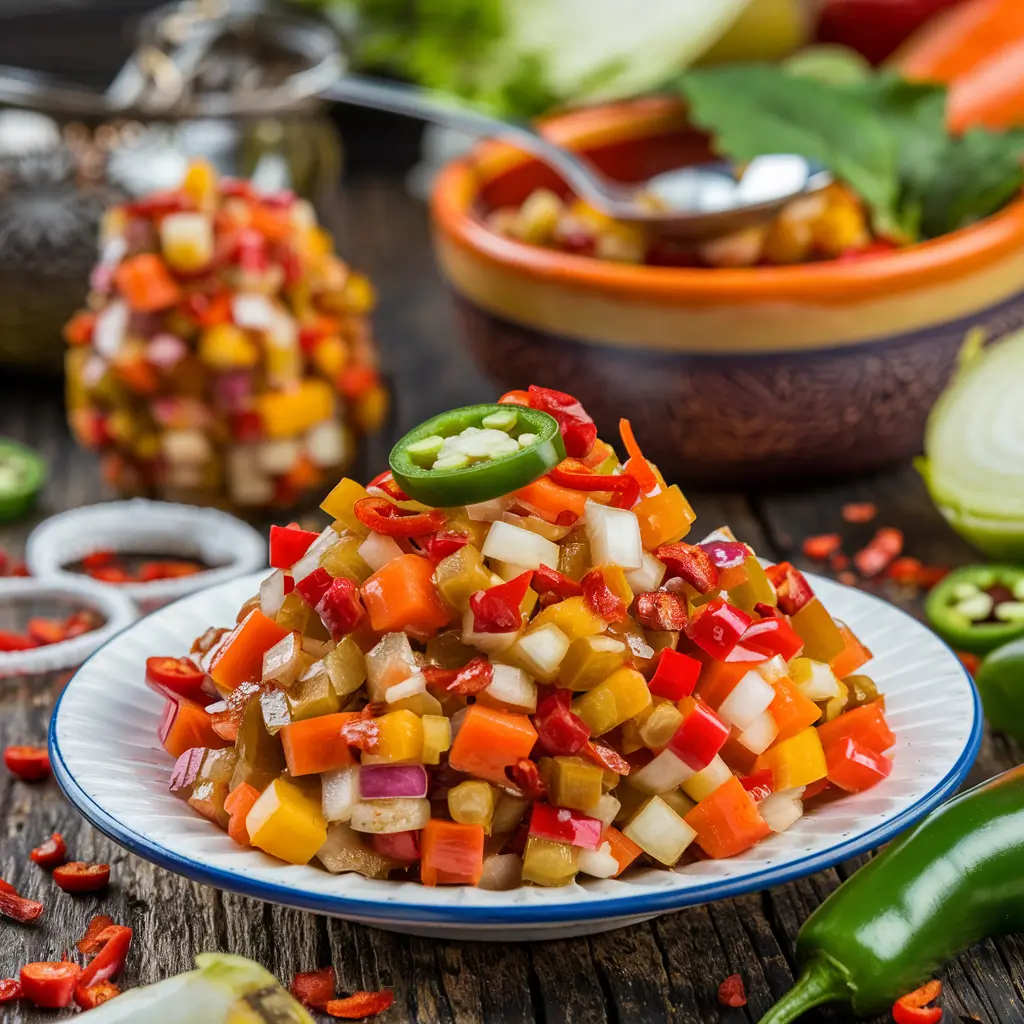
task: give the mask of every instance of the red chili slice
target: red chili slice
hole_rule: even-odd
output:
[[[588,742],[583,749],[583,754],[596,764],[610,771],[623,776],[628,775],[631,769],[629,762],[611,747],[600,743]]]
[[[25,965],[20,971],[20,981],[24,996],[37,1007],[50,1009],[65,1008],[71,1003],[76,985],[82,970],[77,964],[67,961],[58,962],[38,962]]]
[[[635,478],[627,474],[610,475],[596,473],[578,459],[568,458],[550,471],[549,476],[553,482],[567,488],[589,492],[610,492],[614,494],[613,504],[618,507],[631,508],[639,498],[640,487]]]
[[[747,1002],[744,984],[740,974],[733,974],[726,978],[720,985],[718,991],[718,1000],[721,1005],[733,1008],[745,1006]]]
[[[55,868],[65,863],[67,856],[66,845],[60,833],[54,833],[51,837],[38,847],[32,850],[30,854],[30,859],[37,864],[44,868]]]
[[[942,992],[942,982],[933,980],[913,992],[907,994],[898,999],[893,1007],[892,1015],[896,1024],[937,1024],[942,1018],[942,1008],[926,1005],[938,999]]]
[[[549,753],[556,756],[577,754],[584,749],[590,736],[590,729],[583,720],[570,710],[571,692],[567,690],[557,689],[541,701],[533,718],[540,746]]]
[[[348,1019],[361,1019],[377,1015],[391,1007],[394,1002],[394,993],[390,990],[382,990],[377,992],[361,991],[341,999],[331,1000],[325,1008],[328,1015],[335,1018]]]
[[[10,631],[0,630],[0,651],[5,652],[28,650],[37,646],[34,640],[27,636]]]
[[[147,658],[145,679],[148,685],[160,692],[170,692],[193,700],[201,693],[206,674],[190,659],[185,657],[154,656]]]
[[[107,940],[102,935],[115,925],[114,920],[107,915],[95,915],[91,919],[83,936],[76,945],[76,950],[84,955],[90,955],[99,951]]]
[[[8,1002],[24,998],[24,994],[20,982],[16,979],[4,979],[0,981],[0,1003]]]
[[[530,384],[528,392],[528,403],[530,407],[547,413],[553,417],[558,423],[567,455],[573,458],[584,458],[589,454],[597,438],[597,427],[578,399],[566,393]]]
[[[470,606],[473,616],[473,629],[480,633],[506,633],[518,630],[522,624],[522,616],[521,605],[531,585],[534,572],[530,570],[507,582],[483,591],[475,592],[470,599]]]
[[[594,615],[608,623],[623,621],[628,617],[626,604],[610,587],[602,569],[596,568],[584,575],[581,582],[585,605]]]
[[[104,945],[83,971],[78,984],[83,988],[87,988],[109,981],[118,975],[124,967],[134,932],[130,927],[114,925],[106,930],[98,939],[104,939]]]
[[[667,571],[667,578],[681,578],[703,595],[717,589],[719,580],[718,571],[708,551],[698,546],[679,542],[659,546],[654,553],[656,558],[665,563]]]
[[[43,914],[45,909],[42,903],[19,896],[12,887],[0,889],[0,915],[4,916],[19,923],[28,923],[36,920]]]
[[[536,763],[529,759],[523,758],[509,768],[509,774],[514,782],[526,797],[530,799],[543,799],[547,794],[547,789]]]
[[[347,721],[340,727],[340,735],[343,741],[366,753],[375,754],[379,753],[381,736],[379,724],[371,718]]]
[[[26,629],[27,635],[38,646],[43,646],[58,643],[66,637],[63,623],[49,618],[36,617],[29,620]]]
[[[534,573],[532,588],[541,596],[549,594],[561,599],[583,595],[583,588],[581,584],[571,579],[560,572],[545,565],[541,565]]]
[[[122,990],[115,984],[111,982],[104,982],[87,987],[76,986],[74,993],[74,998],[77,1004],[84,1010],[92,1009],[120,995]]]
[[[412,512],[404,510],[386,499],[371,496],[357,500],[353,509],[355,515],[362,524],[378,534],[395,537],[414,537],[436,532],[444,528],[446,520],[445,512],[439,509],[433,509],[428,512]]]
[[[420,547],[430,560],[436,564],[449,555],[454,553],[469,543],[469,534],[461,531],[447,530],[442,530],[435,533],[419,539]]]
[[[660,631],[682,630],[687,622],[686,602],[676,594],[660,591],[656,591],[639,595],[634,604],[634,613],[638,622],[645,627]]]
[[[376,488],[382,491],[389,497],[396,501],[406,501],[410,500],[408,495],[397,485],[390,470],[385,470],[367,484],[367,489]]]
[[[53,875],[55,883],[66,892],[74,893],[93,892],[106,888],[109,883],[110,873],[110,868],[108,864],[88,864],[84,862],[69,862],[55,869]]]
[[[8,770],[19,778],[26,781],[38,781],[49,777],[51,769],[47,751],[43,748],[27,746],[10,746],[4,750],[4,763]]]
[[[789,562],[782,562],[765,568],[765,573],[776,590],[779,610],[788,615],[794,615],[814,598],[814,592],[804,575]]]
[[[317,971],[296,973],[291,984],[291,993],[297,1001],[308,1007],[323,1011],[336,993],[336,979],[335,970],[331,965]]]

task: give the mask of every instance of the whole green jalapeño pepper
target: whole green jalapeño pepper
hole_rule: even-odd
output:
[[[993,728],[1016,739],[1020,743],[1024,744],[1024,638],[1020,638],[997,649],[985,657],[977,672],[975,681],[983,702],[986,717]]]
[[[0,439],[0,522],[9,522],[20,518],[30,510],[46,480],[46,464],[36,452],[16,442]]]
[[[416,427],[396,444],[390,455],[390,467],[395,481],[411,498],[434,507],[450,507],[481,502],[502,496],[527,485],[545,474],[566,457],[558,422],[546,413],[518,405],[482,404],[445,412]]]
[[[1024,568],[1010,565],[994,565],[963,566],[944,577],[929,593],[924,607],[930,623],[937,633],[956,650],[983,655],[1012,640],[1024,635]]]
[[[803,969],[794,987],[762,1019],[760,1024],[789,1024],[814,1006],[833,1001],[848,1001],[857,1015],[869,1015],[889,1008],[895,1000],[917,988],[957,953],[983,938],[1024,931],[1024,768],[1019,766],[939,807],[851,877],[818,908],[800,930],[795,954]]]

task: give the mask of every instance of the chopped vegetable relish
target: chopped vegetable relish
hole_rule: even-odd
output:
[[[894,738],[873,681],[861,671],[871,655],[847,626],[831,617],[803,575],[789,563],[763,568],[751,549],[723,527],[696,544],[685,542],[695,515],[683,494],[644,459],[627,421],[622,421],[624,465],[572,396],[535,387],[504,396],[505,417],[484,406],[488,430],[508,432],[531,410],[550,413],[571,456],[553,466],[537,461],[534,477],[491,499],[436,508],[414,500],[386,472],[365,487],[344,478],[321,505],[333,521],[319,534],[292,526],[272,529],[270,547],[272,571],[229,628],[212,628],[196,641],[188,658],[150,658],[146,681],[167,699],[159,739],[176,760],[169,788],[238,842],[299,865],[316,860],[328,871],[493,888],[568,884],[580,876],[617,877],[634,863],[672,867],[696,856],[731,857],[797,822],[811,797],[861,792],[889,776]],[[437,445],[408,448],[434,436],[463,436],[449,421],[447,434],[415,431],[395,448],[437,467]]]

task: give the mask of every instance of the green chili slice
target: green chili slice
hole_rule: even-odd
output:
[[[46,464],[36,452],[13,441],[0,438],[0,522],[10,522],[22,517],[30,510],[46,479]]]
[[[1020,743],[1024,744],[1024,636],[1003,646],[986,656],[978,669],[975,681],[983,702],[986,717],[993,728],[1016,739]]]
[[[983,655],[1008,642],[1024,635],[1024,567],[994,564],[961,567],[943,578],[930,592],[926,601],[925,610],[930,623],[937,633],[956,650]]]
[[[392,450],[389,461],[394,480],[410,497],[433,507],[449,507],[488,501],[523,487],[542,476],[565,458],[565,450],[557,421],[546,413],[521,406],[493,404],[482,404],[452,410],[438,415],[418,426],[399,441]]]

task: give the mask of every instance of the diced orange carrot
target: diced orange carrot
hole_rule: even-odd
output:
[[[612,826],[608,826],[601,838],[602,843],[607,842],[610,847],[610,852],[620,866],[613,877],[618,877],[643,851],[639,846],[621,832]]]
[[[423,885],[452,884],[476,885],[480,880],[483,870],[484,830],[481,824],[464,824],[438,819],[431,819],[422,832],[420,878]]]
[[[548,522],[555,523],[567,511],[578,519],[584,514],[587,495],[582,492],[563,487],[553,481],[549,477],[545,476],[513,493],[515,500],[528,507]]]
[[[263,655],[268,649],[288,635],[288,630],[284,629],[258,609],[254,609],[235,628],[217,652],[211,664],[210,674],[215,683],[224,690],[232,691],[243,682],[259,680],[262,676]]]
[[[528,716],[495,710],[476,704],[469,708],[450,750],[449,765],[455,770],[505,785],[509,785],[505,770],[522,758],[528,758],[537,740],[537,733]]]
[[[756,804],[737,777],[733,776],[685,816],[685,820],[697,833],[695,841],[708,856],[716,859],[734,856],[750,848],[770,833],[770,828],[760,814]]]
[[[830,665],[837,678],[842,679],[852,674],[869,661],[872,657],[871,651],[864,646],[848,626],[840,624],[840,632],[843,637],[845,646],[843,650],[831,660]]]
[[[703,666],[696,688],[697,695],[714,710],[718,709],[746,673],[752,670],[752,664],[744,662],[723,662],[708,659]]]
[[[443,605],[432,582],[433,566],[429,560],[419,555],[407,554],[393,559],[367,579],[362,588],[362,596],[373,630],[380,632],[406,632],[417,638],[429,637],[451,621],[451,614]]]
[[[356,712],[332,714],[291,723],[281,729],[280,735],[289,772],[294,777],[320,773],[348,766],[355,763],[349,745],[341,737],[340,730],[343,723],[362,717]]]
[[[142,253],[123,260],[114,272],[114,279],[118,290],[131,308],[141,312],[155,312],[177,304],[181,297],[181,291],[161,257],[153,253]]]
[[[781,742],[798,734],[820,719],[821,712],[817,705],[803,694],[799,689],[787,676],[774,682],[776,695],[769,707],[769,711],[780,730],[775,742]]]
[[[244,847],[249,847],[251,843],[246,825],[246,819],[250,811],[260,796],[260,792],[249,783],[241,783],[225,798],[224,809],[229,816],[228,834],[235,842]]]
[[[187,750],[197,747],[220,749],[231,745],[214,731],[211,717],[202,705],[182,697],[176,697],[167,701],[164,713],[158,728],[158,735],[165,748],[172,757],[178,758]]]
[[[843,713],[831,721],[820,726],[818,732],[823,748],[827,748],[837,741],[848,738],[853,739],[879,754],[884,753],[895,744],[896,738],[888,725],[883,711],[875,702]]]

